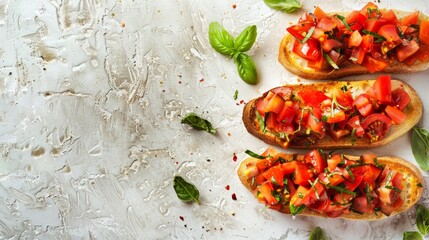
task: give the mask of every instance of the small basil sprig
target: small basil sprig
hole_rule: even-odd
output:
[[[180,123],[189,125],[192,127],[197,130],[203,130],[208,132],[214,135],[215,133],[216,135],[216,130],[209,121],[202,118],[198,116],[194,113],[190,113],[183,117]]]
[[[173,187],[179,199],[185,202],[194,201],[198,204],[200,204],[199,199],[199,192],[198,190],[193,184],[186,181],[180,176],[175,176],[174,179],[174,183]]]
[[[235,39],[217,22],[212,22],[209,27],[209,40],[212,47],[218,52],[224,55],[229,56],[233,58],[237,66],[238,73],[242,80],[249,84],[256,84],[257,80],[257,73],[255,64],[251,58],[251,57],[244,53],[249,50],[253,45],[256,39],[257,33],[257,29],[255,25],[249,26],[244,29]]]
[[[423,238],[419,232],[413,231],[408,231],[403,233],[403,240],[423,240]]]
[[[310,232],[309,239],[310,240],[328,240],[328,238],[324,231],[320,227],[316,227]]]
[[[412,152],[414,156],[414,157],[422,170],[427,171],[429,170],[429,155],[428,157],[429,149],[429,135],[428,131],[422,128],[414,127],[413,130],[411,142]]]
[[[291,13],[296,11],[302,7],[302,4],[297,0],[264,0],[265,4],[269,6],[271,8],[288,13]]]
[[[425,237],[429,232],[429,211],[427,208],[422,205],[418,205],[416,212],[416,223],[417,227],[421,234],[423,234]]]

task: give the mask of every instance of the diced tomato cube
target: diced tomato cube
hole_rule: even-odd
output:
[[[399,124],[403,122],[406,118],[406,116],[402,111],[395,107],[388,105],[385,109],[385,111],[390,118],[397,124]]]

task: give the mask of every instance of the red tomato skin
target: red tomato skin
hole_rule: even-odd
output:
[[[385,108],[385,111],[390,118],[397,124],[399,124],[403,122],[406,118],[406,115],[401,111],[397,108],[389,105]]]
[[[324,160],[322,156],[318,150],[312,150],[306,154],[304,158],[304,162],[305,162],[312,165],[314,167],[315,173],[315,174],[319,174],[323,172],[324,169],[327,165],[326,161]]]
[[[396,52],[398,60],[401,62],[403,61],[417,52],[420,48],[416,40],[412,40],[407,42],[407,45],[401,45],[397,48]]]
[[[408,93],[402,88],[398,88],[394,90],[393,89],[391,96],[393,105],[402,111],[404,110],[411,100],[411,99]]]
[[[398,34],[396,25],[392,24],[388,24],[380,27],[380,28],[377,33],[385,38],[387,42],[396,42],[401,39],[400,38]]]
[[[428,20],[424,20],[420,22],[419,38],[421,43],[427,46],[429,46],[429,22]]]
[[[321,102],[328,98],[324,93],[318,90],[312,89],[305,89],[298,92],[299,97],[303,100],[306,106],[317,107],[319,106]]]
[[[388,104],[391,103],[391,80],[390,75],[379,75],[372,87],[374,91],[374,95],[376,99],[377,100],[382,103]]]

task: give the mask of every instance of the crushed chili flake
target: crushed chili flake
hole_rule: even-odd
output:
[[[240,104],[244,104],[244,100],[240,100]]]
[[[235,4],[233,4],[232,7],[234,9],[236,9],[237,5]]]
[[[230,190],[230,186],[228,185],[226,185],[225,188],[226,190]]]
[[[205,81],[204,80],[203,78],[198,81],[201,82],[201,83]]]
[[[180,220],[183,221],[184,221],[184,217],[183,216],[179,216]]]
[[[182,81],[178,81],[179,84],[182,84]]]
[[[238,158],[237,157],[235,153],[233,153],[233,158],[232,159],[233,161],[237,161]]]
[[[236,194],[234,192],[232,195],[232,200],[235,200],[233,201],[237,200]]]

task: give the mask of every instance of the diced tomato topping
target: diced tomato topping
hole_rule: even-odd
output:
[[[373,18],[373,16],[372,15],[368,15],[368,13],[371,12],[367,10],[369,9],[371,10],[378,9],[378,6],[375,4],[371,2],[368,2],[360,11],[361,14],[365,15],[369,18]]]
[[[403,111],[407,105],[408,105],[411,100],[411,99],[408,93],[402,88],[398,88],[394,90],[393,90],[391,94],[392,104],[400,110]]]
[[[387,114],[396,124],[400,124],[401,123],[405,120],[406,116],[402,111],[395,107],[388,105],[385,109],[385,110]]]
[[[366,23],[364,28],[367,30],[371,32],[378,32],[379,29],[387,23],[387,21],[383,19],[368,19]]]
[[[399,22],[395,14],[392,10],[388,10],[386,11],[381,11],[382,15],[381,13],[381,19],[383,19],[387,21],[389,23],[393,24],[397,24]]]
[[[415,11],[417,12],[412,13],[405,17],[401,19],[400,20],[400,24],[404,26],[408,26],[412,24],[416,24],[418,23],[419,11]]]
[[[306,106],[317,107],[319,106],[321,102],[328,98],[324,93],[318,90],[312,89],[305,89],[298,92],[299,97],[303,100]]]
[[[353,175],[353,180],[350,176],[347,181],[344,181],[344,184],[347,189],[351,191],[354,191],[361,183],[364,178],[362,175]]]
[[[335,154],[333,155],[327,160],[328,168],[330,171],[334,171],[339,163],[342,161],[341,155],[339,154]]]
[[[368,136],[371,141],[377,141],[381,139],[382,139],[389,129],[391,125],[391,119],[386,116],[383,114],[377,113],[375,113],[370,115],[362,122],[362,126],[365,130],[365,134]]]
[[[311,182],[312,178],[312,175],[309,170],[308,166],[304,163],[300,162],[296,162],[296,169],[295,169],[293,182],[298,185],[307,186],[309,186],[309,179]]]
[[[290,203],[292,205],[297,206],[304,205],[309,206],[311,201],[310,194],[310,189],[300,185],[295,192],[291,198]]]
[[[353,11],[346,17],[346,21],[350,27],[352,31],[357,30],[359,30],[363,28],[367,19],[366,15],[363,14],[358,11]]]
[[[401,45],[397,48],[396,52],[398,60],[401,62],[417,52],[419,49],[420,48],[416,40],[413,40],[409,41],[403,41],[403,44],[406,43],[406,45]]]
[[[376,80],[372,87],[374,91],[374,97],[379,101],[383,103],[390,103],[391,101],[391,80],[390,75],[380,75]]]
[[[298,24],[291,26],[286,29],[290,34],[301,41],[303,40],[306,34],[309,30],[310,28],[314,26],[314,25],[313,21],[303,21]]]
[[[306,154],[304,158],[304,162],[311,164],[314,168],[315,172],[315,174],[319,174],[322,173],[327,164],[325,160],[322,156],[318,150],[312,150],[312,151]]]
[[[296,166],[296,161],[289,161],[291,162],[286,162],[281,164],[281,165],[284,170],[285,174],[290,174],[294,172],[295,172]]]
[[[295,41],[293,49],[294,53],[305,59],[310,61],[314,61],[318,59],[321,54],[319,41],[318,41],[314,39],[309,39],[303,44],[296,40]]]
[[[327,15],[320,7],[316,6],[314,12],[314,16],[318,19],[322,19],[328,17],[328,13]]]
[[[342,43],[334,39],[328,39],[321,42],[322,48],[325,52],[330,52],[333,48],[337,48],[343,45],[342,44]]]
[[[364,135],[365,131],[361,125],[359,116],[354,116],[347,121],[347,125],[350,130],[356,129],[355,130],[355,138],[360,137]]]
[[[371,97],[367,94],[361,94],[354,100],[353,104],[362,116],[365,116],[363,117],[370,115],[373,111],[373,107]]]
[[[337,28],[337,23],[332,18],[328,17],[323,17],[325,18],[320,19],[317,24],[317,28],[321,29],[322,30],[325,32],[332,31],[336,26]]]
[[[350,37],[348,44],[349,47],[356,47],[360,45],[362,41],[362,37],[358,30],[355,30]]]
[[[270,168],[266,171],[263,174],[266,180],[270,181],[275,185],[283,187],[284,185],[283,180],[285,172],[283,167],[280,165],[278,165]]]
[[[274,189],[271,182],[267,181],[263,183],[263,184],[258,186],[258,190],[262,195],[266,201],[269,205],[273,205],[277,204],[278,201],[277,200],[273,195],[272,192]]]
[[[395,42],[399,40],[400,40],[400,38],[398,34],[396,25],[392,24],[386,24],[388,25],[384,25],[378,30],[378,34],[382,36],[389,42]]]
[[[420,42],[427,46],[429,46],[429,21],[425,20],[424,20],[420,22],[419,36]]]
[[[353,210],[363,214],[373,214],[374,212],[375,205],[375,201],[371,201],[369,205],[366,196],[360,196],[353,199],[353,203],[352,208]]]
[[[366,67],[370,73],[375,73],[373,72],[381,71],[385,68],[387,67],[388,63],[380,60],[378,60],[370,56],[366,56],[363,62],[362,61],[362,66]]]
[[[264,110],[266,112],[270,112],[279,113],[283,110],[284,106],[284,102],[285,102],[283,98],[277,94],[274,94],[274,95],[268,102]]]

